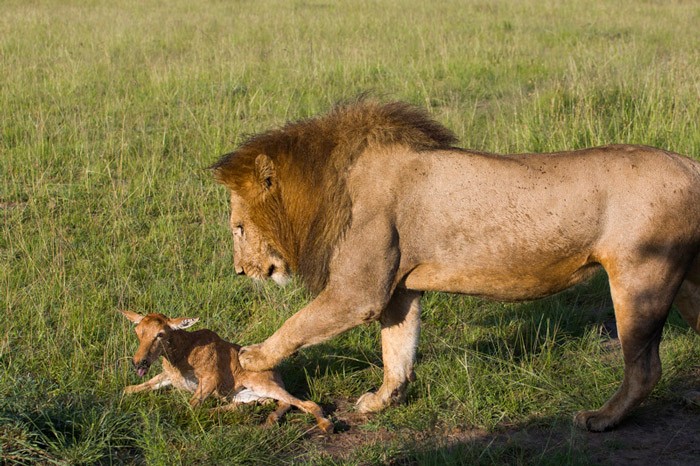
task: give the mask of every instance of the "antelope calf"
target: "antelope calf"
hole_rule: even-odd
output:
[[[278,401],[278,407],[268,418],[267,424],[275,423],[293,406],[315,417],[319,428],[325,432],[331,432],[334,426],[323,414],[320,407],[312,401],[302,401],[287,392],[277,371],[252,372],[244,370],[239,363],[239,352],[240,346],[223,340],[213,331],[206,329],[190,332],[184,330],[197,322],[199,318],[169,318],[162,314],[154,313],[145,316],[129,311],[119,311],[136,326],[135,331],[140,343],[132,361],[137,374],[141,377],[145,376],[153,362],[162,355],[163,371],[144,383],[125,387],[124,393],[129,394],[147,390],[155,390],[170,385],[194,393],[189,403],[193,407],[199,406],[210,395],[231,402],[216,410],[235,409],[238,404],[272,399]]]

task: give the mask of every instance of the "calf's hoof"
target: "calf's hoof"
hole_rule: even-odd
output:
[[[324,418],[317,420],[317,424],[319,428],[320,429],[325,433],[329,434],[334,432],[334,424],[329,420],[325,418]]]

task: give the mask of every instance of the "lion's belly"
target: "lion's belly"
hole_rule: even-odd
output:
[[[597,263],[587,263],[579,258],[571,258],[546,269],[482,268],[478,269],[469,266],[455,267],[454,261],[447,264],[431,263],[418,265],[405,276],[404,286],[409,289],[425,291],[441,291],[459,293],[506,301],[519,301],[539,298],[553,294],[590,278],[599,267]]]

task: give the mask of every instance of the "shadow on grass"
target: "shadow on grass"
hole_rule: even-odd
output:
[[[456,300],[456,306],[475,307],[465,319],[453,318],[453,322],[448,322],[447,326],[481,329],[486,338],[477,338],[470,342],[462,345],[464,349],[484,354],[502,354],[505,348],[509,355],[516,361],[525,356],[534,357],[542,350],[542,345],[548,342],[560,345],[573,339],[584,337],[592,331],[603,338],[616,340],[618,336],[616,327],[614,309],[609,289],[608,278],[604,271],[600,271],[589,281],[549,297],[521,303],[503,303],[481,300],[467,297],[445,298],[449,300]],[[434,322],[425,323],[426,334],[435,326],[444,339],[449,341],[451,331],[443,332],[440,326],[441,312],[439,308],[444,306],[439,298],[432,300]],[[688,328],[675,308],[670,311],[666,324],[667,328]],[[466,299],[466,303],[459,302]]]
[[[573,426],[570,418],[561,416],[533,418],[521,424],[503,426],[489,433],[477,429],[445,432],[443,436],[435,436],[409,453],[392,461],[396,465],[520,464],[556,465],[623,464],[657,465],[661,464],[696,465],[700,454],[697,437],[700,432],[700,408],[687,405],[672,397],[649,400],[637,409],[614,430],[602,433],[594,433],[583,431]],[[673,380],[673,385],[686,386],[689,380]]]
[[[634,464],[647,465],[669,464],[680,465],[695,465],[700,454],[697,436],[700,431],[700,407],[686,404],[673,393],[658,397],[652,397],[635,410],[615,429],[602,433],[587,432],[574,427],[571,415],[530,416],[522,422],[502,423],[490,430],[474,427],[444,427],[438,424],[427,430],[418,427],[397,429],[375,424],[371,416],[363,424],[357,416],[347,430],[329,437],[315,440],[324,453],[324,462],[331,464],[446,465],[538,464],[543,465]],[[697,374],[671,377],[670,383],[674,393],[679,392],[697,383]]]

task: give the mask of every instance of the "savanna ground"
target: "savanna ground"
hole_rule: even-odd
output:
[[[416,382],[410,387],[407,404],[370,417],[353,412],[353,401],[382,381],[378,326],[361,327],[325,344],[304,350],[280,366],[290,392],[322,403],[336,423],[337,434],[320,437],[309,416],[292,412],[279,427],[262,428],[268,408],[251,406],[220,416],[188,408],[186,394],[172,391],[123,397],[120,389],[137,380],[127,360],[137,343],[130,326],[115,310],[120,308],[201,317],[201,324],[240,344],[260,342],[310,298],[297,283],[281,289],[234,276],[225,190],[215,185],[205,167],[252,133],[327,110],[334,103],[362,93],[419,104],[457,133],[463,147],[499,152],[548,151],[617,142],[650,144],[700,158],[700,3],[691,1],[397,1],[114,1],[4,0],[0,5],[0,459],[4,464],[243,464],[590,464],[697,464],[700,459],[700,408],[684,405],[678,394],[700,382],[700,341],[673,311],[661,344],[665,374],[650,399],[613,433],[590,434],[571,427],[575,411],[600,406],[620,383],[622,367],[605,277],[551,298],[531,303],[503,304],[444,294],[426,294]]]

